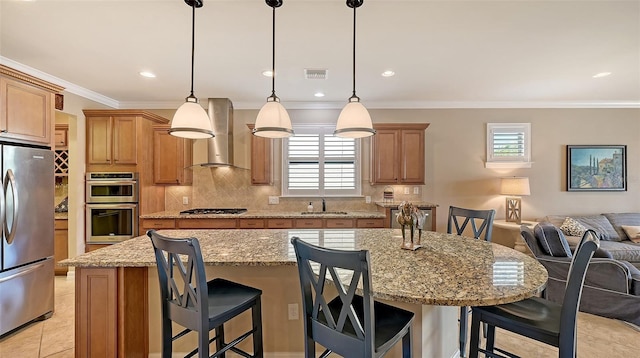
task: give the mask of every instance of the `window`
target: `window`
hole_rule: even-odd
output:
[[[283,145],[283,196],[361,196],[360,184],[359,149],[359,141],[352,138],[341,138],[333,135],[333,127],[308,126],[310,127],[295,127],[296,135],[285,139]]]
[[[530,133],[530,123],[487,123],[487,155],[486,168],[531,168],[530,150],[531,146]]]

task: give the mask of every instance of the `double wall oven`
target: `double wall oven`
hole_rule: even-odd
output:
[[[139,189],[137,173],[125,172],[114,173],[94,172],[86,174],[86,244],[109,244],[126,240],[138,236],[138,205]]]

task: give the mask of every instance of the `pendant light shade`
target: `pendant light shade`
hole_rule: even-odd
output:
[[[282,138],[291,136],[293,132],[290,118],[286,110],[282,104],[275,100],[270,100],[270,97],[267,102],[260,110],[257,117],[253,134],[257,136],[271,138]]]
[[[198,104],[198,100],[194,95],[193,91],[194,73],[195,37],[195,9],[203,6],[202,0],[184,0],[188,5],[192,7],[192,40],[191,63],[191,94],[186,98],[186,102],[178,108],[172,120],[169,134],[174,136],[192,139],[210,138],[214,136],[211,121],[209,117],[202,107]]]
[[[282,6],[283,0],[265,0],[266,4],[272,8],[272,68],[271,72],[272,80],[272,93],[267,99],[267,103],[262,107],[258,114],[253,131],[253,135],[270,138],[282,138],[294,135],[290,118],[286,110],[279,100],[275,93],[275,78],[276,74],[275,69],[275,18],[276,8]]]
[[[353,90],[352,95],[349,99],[349,103],[344,107],[339,116],[334,134],[339,137],[356,138],[368,137],[376,133],[373,128],[371,118],[366,108],[360,102],[360,100],[356,93],[356,9],[362,5],[364,0],[346,0],[347,7],[353,8]]]
[[[207,113],[194,97],[194,101],[190,101],[191,98],[187,98],[187,101],[179,107],[175,114],[171,123],[171,127],[169,133],[174,136],[192,139],[200,139],[213,137],[213,132],[211,128],[211,121]]]

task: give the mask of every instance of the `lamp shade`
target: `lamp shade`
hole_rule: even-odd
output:
[[[271,138],[279,138],[290,137],[293,133],[291,121],[289,116],[284,106],[277,101],[267,101],[266,105],[263,105],[258,114],[253,131],[253,134],[257,136]]]
[[[372,126],[372,120],[366,108],[358,101],[350,101],[342,110],[339,116],[334,134],[339,137],[358,138],[367,137],[375,134],[375,131]]]
[[[192,139],[201,139],[214,137],[211,121],[205,110],[196,102],[188,100],[178,108],[172,120],[169,133],[174,136]]]
[[[529,177],[509,177],[507,178],[502,178],[501,185],[501,190],[500,194],[505,195],[527,196],[530,195]]]

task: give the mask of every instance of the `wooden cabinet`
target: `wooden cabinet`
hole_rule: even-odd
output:
[[[381,218],[375,218],[371,219],[357,219],[356,224],[356,228],[384,228],[384,223],[385,219]]]
[[[257,219],[250,218],[246,219],[239,219],[238,222],[238,228],[243,229],[261,229],[265,228],[265,220],[263,219]]]
[[[68,258],[68,219],[55,219],[54,222],[54,265],[55,263],[54,269],[55,275],[67,275],[68,267],[61,267],[56,265],[60,261]]]
[[[260,137],[250,134],[251,138],[251,181],[252,185],[268,185],[272,184],[272,139],[268,138]],[[248,124],[250,131],[254,128],[254,124]]]
[[[56,124],[55,126],[54,137],[54,147],[57,149],[66,149],[68,146],[68,125],[64,124]]]
[[[418,123],[414,124],[374,124],[377,134],[371,139],[371,184],[424,184],[425,154],[424,132],[429,124],[425,123]]]
[[[75,304],[75,357],[116,357],[141,358],[149,356],[149,348],[148,309],[143,309],[144,303],[148,301],[148,273],[147,268],[129,267],[103,268],[77,267],[76,271],[75,290],[76,299]]]
[[[69,162],[69,155],[68,144],[69,146],[68,137],[68,124],[55,124],[54,147],[54,170],[55,176],[68,176]]]
[[[63,90],[64,88],[41,80],[16,70],[0,65],[0,139],[8,141],[26,142],[52,147],[52,138],[55,94]]]
[[[267,228],[272,229],[287,229],[292,228],[294,227],[293,223],[293,219],[285,219],[279,218],[281,219],[267,219]]]
[[[221,218],[217,219],[177,219],[177,228],[184,229],[235,229],[237,226],[237,219],[231,218]]]
[[[327,228],[353,228],[355,227],[354,223],[354,219],[326,219],[325,226]]]
[[[153,125],[161,125],[168,124],[170,120],[146,111],[138,110],[83,110],[86,120],[86,129],[87,151],[86,156],[88,171],[138,171],[142,175],[148,174],[151,178],[153,171]],[[148,173],[144,173],[142,169],[149,168]]]
[[[174,229],[176,226],[175,219],[171,219],[165,218],[167,219],[140,219],[139,231],[139,235],[145,235],[147,231],[153,229],[157,230],[166,229]]]
[[[87,164],[124,165],[137,165],[136,117],[131,116],[121,117],[95,117],[87,118]]]
[[[192,163],[193,140],[173,136],[168,133],[170,126],[165,126],[154,126],[153,131],[153,174],[155,184],[191,185],[193,180],[192,170],[188,168]]]
[[[323,228],[324,226],[323,219],[317,218],[308,218],[304,219],[296,219],[295,222],[295,228]]]

